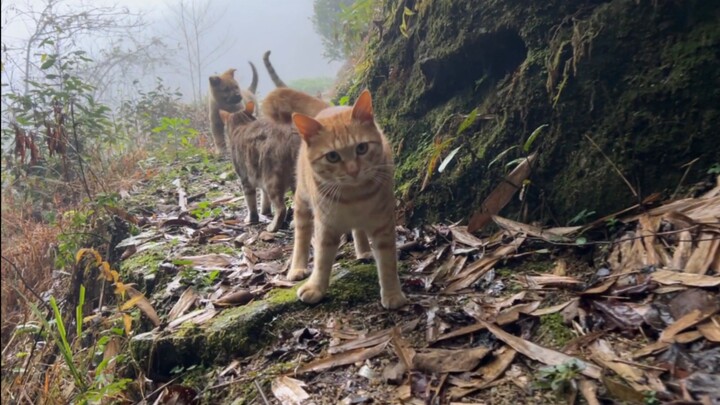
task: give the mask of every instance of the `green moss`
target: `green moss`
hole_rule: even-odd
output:
[[[557,313],[540,316],[540,326],[537,335],[542,337],[542,341],[547,345],[553,347],[558,348],[562,347],[575,337],[571,330],[564,322],[562,315]]]

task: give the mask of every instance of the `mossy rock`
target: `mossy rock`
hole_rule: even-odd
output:
[[[379,303],[380,299],[376,267],[372,265],[354,265],[341,267],[334,272],[328,294],[324,300],[317,304],[310,306],[297,300],[296,291],[299,285],[289,289],[276,289],[268,293],[263,300],[256,301],[244,306],[225,309],[204,325],[198,326],[188,322],[172,333],[166,334],[155,331],[141,334],[131,338],[131,349],[135,358],[140,360],[144,369],[149,365],[153,373],[167,376],[173,368],[200,364],[207,365],[226,362],[233,357],[251,355],[272,342],[272,331],[278,327],[276,322],[271,322],[276,316],[291,322],[294,315],[301,311],[322,311],[365,303],[375,300]],[[367,294],[374,289],[375,294]]]
[[[382,37],[376,30],[367,47],[365,68],[344,88],[352,100],[364,86],[371,90],[378,121],[396,148],[396,190],[407,203],[407,214],[413,222],[464,219],[474,212],[507,172],[504,164],[525,154],[521,147],[536,128],[549,124],[531,146],[539,155],[525,198],[534,217],[564,224],[584,208],[601,216],[634,204],[654,191],[670,195],[686,172],[685,164],[698,158],[687,170],[685,184],[705,178],[708,168],[720,161],[720,147],[716,139],[720,116],[717,101],[720,97],[720,3],[707,0],[653,3],[628,0],[528,1],[487,0],[480,3],[447,0],[386,2]],[[441,159],[457,146],[461,149],[442,174],[435,170],[427,187],[420,191],[432,155],[438,153],[435,139],[447,140],[439,154]],[[464,116],[477,107],[480,118],[459,136],[456,131]],[[503,214],[518,210],[521,204],[515,199]],[[505,157],[489,168],[489,162],[511,147]],[[404,7],[414,8],[418,4],[415,15],[403,16]],[[408,29],[407,38],[399,29],[404,19]],[[638,195],[632,194],[626,178]]]

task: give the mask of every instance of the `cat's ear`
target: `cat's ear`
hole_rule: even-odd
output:
[[[223,123],[226,124],[227,124],[228,121],[231,115],[232,114],[224,110],[220,109],[219,112],[220,117]]]
[[[372,99],[369,90],[365,89],[361,93],[354,105],[352,111],[352,118],[358,120],[362,122],[373,122],[374,117],[373,114]]]
[[[209,81],[211,86],[217,86],[221,81],[220,77],[216,75],[214,75],[209,77]]]
[[[292,120],[298,131],[301,136],[305,142],[309,143],[312,138],[317,135],[322,128],[322,125],[318,121],[313,118],[303,114],[297,113],[292,113]]]
[[[234,74],[236,70],[237,69],[231,68],[230,68],[221,75],[226,77],[233,78],[234,78]]]
[[[250,101],[249,100],[246,104],[245,102],[245,113],[250,114],[248,115],[253,115],[255,109],[255,105],[254,102]]]

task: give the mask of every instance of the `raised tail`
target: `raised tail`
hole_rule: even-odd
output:
[[[288,87],[279,77],[276,72],[269,59],[271,51],[267,50],[263,57],[264,63],[269,74],[276,87]]]
[[[252,72],[252,81],[248,89],[248,90],[254,94],[256,93],[257,86],[258,82],[258,74],[256,68],[252,62],[248,62],[251,68]]]

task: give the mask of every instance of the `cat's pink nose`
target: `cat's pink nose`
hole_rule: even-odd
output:
[[[346,170],[349,175],[355,178],[358,176],[359,172],[359,167],[357,163],[352,161],[346,163]]]

